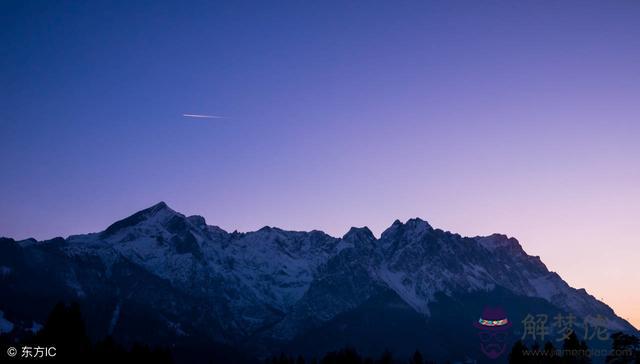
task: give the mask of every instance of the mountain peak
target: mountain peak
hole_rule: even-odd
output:
[[[414,228],[418,228],[424,230],[428,230],[432,229],[431,225],[426,221],[417,217],[415,218],[408,219],[405,225]]]
[[[152,213],[157,212],[163,210],[167,210],[165,209],[171,210],[167,204],[163,201],[161,201],[148,208],[141,211],[151,212]]]
[[[162,201],[150,207],[137,212],[126,218],[118,221],[109,226],[102,234],[103,237],[108,237],[125,228],[136,225],[159,215],[166,215],[175,216],[179,214],[170,208],[165,202]]]
[[[514,248],[518,248],[522,249],[517,239],[513,238],[503,234],[494,233],[494,234],[488,236],[480,237],[476,237],[476,240],[484,247],[490,250],[493,250],[499,248],[503,248],[507,247]]]
[[[388,238],[396,235],[397,234],[406,234],[408,233],[412,235],[424,233],[422,232],[433,229],[429,223],[421,219],[416,217],[408,220],[405,224],[396,219],[390,227],[385,230],[382,234],[381,239]]]
[[[187,220],[193,224],[201,228],[207,227],[206,226],[206,222],[205,218],[199,215],[193,215],[187,217]]]
[[[365,226],[366,227],[359,228],[355,227],[351,227],[349,231],[343,236],[343,240],[352,240],[354,239],[360,241],[372,241],[376,239],[373,234],[369,228]]]

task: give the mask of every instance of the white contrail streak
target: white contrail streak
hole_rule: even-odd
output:
[[[223,119],[226,117],[214,115],[195,114],[183,114],[183,117],[196,118],[216,119]]]

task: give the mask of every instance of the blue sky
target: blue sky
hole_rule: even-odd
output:
[[[587,289],[639,324],[640,296],[610,281],[640,283],[637,221],[640,216],[640,102],[640,3],[633,1],[477,1],[169,2],[90,2],[4,1],[0,6],[2,56],[0,60],[0,148],[3,176],[0,180],[0,235],[42,238],[101,230],[117,219],[162,200],[185,214],[200,214],[226,230],[254,230],[268,224],[298,230],[320,229],[339,237],[352,225],[368,225],[377,235],[395,220],[421,216],[433,225],[469,235],[503,232],[519,238],[528,252],[536,254],[571,283]],[[225,116],[221,119],[185,118],[184,113]]]

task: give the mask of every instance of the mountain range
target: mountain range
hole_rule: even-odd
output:
[[[207,225],[203,217],[181,215],[162,202],[114,223],[100,232],[41,241],[0,238],[0,332],[18,337],[39,329],[57,301],[75,301],[81,304],[90,336],[96,339],[109,335],[124,343],[141,342],[172,347],[182,357],[240,355],[247,361],[283,351],[312,356],[350,344],[375,356],[386,348],[403,357],[418,349],[434,360],[482,358],[474,325],[485,306],[501,306],[513,324],[510,341],[525,335],[521,322],[527,315],[548,315],[550,329],[554,314],[574,314],[577,330],[585,330],[584,320],[596,317],[606,330],[638,333],[634,327],[584,290],[570,287],[559,275],[548,270],[539,257],[528,255],[516,239],[498,234],[481,237],[465,237],[438,229],[417,218],[402,222],[396,220],[377,239],[367,227],[352,228],[340,239],[315,230],[309,232],[289,231],[267,226],[255,232],[228,232],[216,226]]]

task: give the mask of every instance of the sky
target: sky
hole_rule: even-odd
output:
[[[377,236],[395,220],[421,216],[433,226],[471,236],[501,232],[517,238],[529,254],[536,255],[571,284],[606,302],[621,316],[640,328],[640,47],[640,2],[634,1],[325,1],[131,2],[1,1],[0,11],[0,236],[45,238],[100,231],[113,222],[162,200],[184,215],[198,214],[226,230],[252,231],[266,225],[293,230],[318,229],[340,237],[352,226],[368,226]]]

